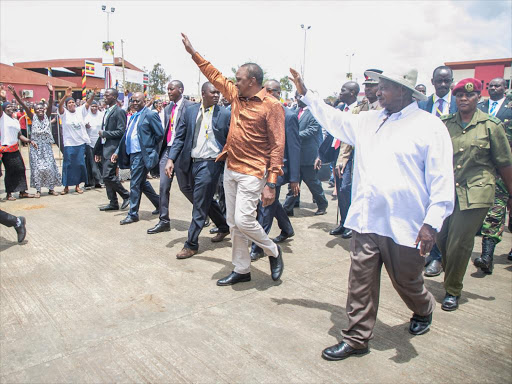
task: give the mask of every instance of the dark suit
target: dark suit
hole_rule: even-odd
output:
[[[296,112],[288,108],[284,108],[285,112],[285,145],[283,175],[278,177],[274,202],[270,205],[266,207],[262,207],[261,200],[258,204],[258,221],[267,234],[271,231],[274,216],[277,219],[278,225],[284,235],[292,235],[294,231],[288,216],[279,200],[281,186],[287,183],[296,182],[300,182],[300,172],[301,144],[299,134],[299,123]],[[262,252],[261,248],[252,243],[252,252]]]
[[[187,177],[186,188],[182,188],[183,184],[179,182],[180,188],[189,201],[193,204],[192,218],[185,247],[196,251],[199,247],[198,238],[207,217],[209,215],[221,233],[229,233],[229,228],[219,205],[213,198],[215,191],[224,163],[215,161],[192,158],[193,144],[197,118],[200,111],[200,104],[196,104],[187,108],[181,122],[176,131],[175,139],[168,154],[168,158],[174,161],[179,160],[176,164],[175,171]],[[226,142],[230,123],[230,112],[222,107],[214,106],[212,118],[212,128],[217,147],[221,152]]]
[[[506,98],[505,98],[498,111],[495,115],[495,117],[502,121],[505,124],[507,124],[506,120],[508,120],[508,126],[512,120],[512,109],[507,105],[511,102]],[[477,108],[486,113],[489,113],[489,106],[491,101],[492,100],[488,99],[484,101],[477,104]]]
[[[302,114],[299,120],[299,136],[301,141],[300,158],[300,180],[305,182],[311,192],[319,210],[323,210],[327,208],[328,204],[320,181],[317,177],[317,172],[314,168],[314,163],[318,156],[318,150],[322,142],[323,138],[322,128],[307,108]],[[283,206],[287,212],[292,212],[295,204],[298,197],[294,197],[290,188]]]
[[[126,112],[118,106],[116,104],[109,114],[104,117],[102,128],[102,136],[97,141],[94,148],[94,155],[102,156],[102,177],[105,184],[107,195],[110,201],[110,206],[119,207],[117,196],[118,193],[123,199],[129,199],[129,192],[124,188],[116,175],[117,164],[111,162],[111,156],[117,149],[125,131],[127,118],[126,117]],[[105,138],[105,144],[102,143],[102,138]]]
[[[165,167],[168,159],[168,155],[170,148],[167,144],[167,138],[172,109],[175,103],[171,102],[164,110],[164,130],[163,141],[160,149],[159,172],[160,173],[159,194],[160,201],[159,206],[159,218],[161,222],[170,223],[169,212],[169,206],[170,192],[172,181],[165,173]],[[195,103],[188,100],[184,99],[175,114],[178,118],[173,123],[174,134],[175,136],[177,127],[179,127],[183,120],[186,109]],[[176,175],[180,186],[186,182],[187,178],[182,172],[177,172]]]
[[[157,113],[144,107],[138,119],[136,127],[140,148],[139,152],[128,154],[126,144],[126,137],[130,131],[131,126],[135,120],[135,115],[131,116],[127,128],[119,145],[118,154],[118,159],[119,167],[123,169],[129,168],[131,173],[130,188],[130,209],[128,215],[138,220],[138,213],[141,197],[141,193],[144,193],[157,209],[159,208],[159,197],[154,190],[150,183],[146,180],[147,174],[159,161],[159,144],[163,136],[163,131],[160,119]]]
[[[428,113],[432,113],[432,109],[434,104],[433,99],[433,94],[429,96],[427,100],[421,101],[418,102],[418,107],[423,110],[427,111]],[[452,114],[457,112],[457,107],[455,97],[452,95],[449,108],[449,114]]]

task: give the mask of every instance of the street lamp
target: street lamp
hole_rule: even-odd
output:
[[[110,41],[109,36],[109,18],[110,14],[115,12],[115,8],[113,7],[110,8],[110,10],[107,10],[107,6],[106,5],[102,5],[102,11],[106,13],[107,15],[107,41]]]
[[[302,77],[304,79],[305,68],[306,58],[306,45],[307,31],[312,27],[310,26],[306,26],[303,24],[301,24],[301,29],[305,30],[304,31],[304,45],[303,58]]]
[[[353,54],[346,54],[345,57],[346,55],[349,59],[349,63],[347,77],[348,79],[352,80],[351,65],[351,60],[355,53],[351,53]]]

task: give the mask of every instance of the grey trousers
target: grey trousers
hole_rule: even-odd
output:
[[[420,256],[418,249],[398,245],[390,238],[374,234],[361,234],[354,231],[351,241],[351,262],[346,310],[349,322],[348,327],[342,330],[343,340],[353,348],[360,349],[367,347],[369,341],[373,336],[373,329],[376,322],[379,300],[381,267],[384,265],[395,289],[410,310],[417,315],[426,316],[433,312],[435,305],[435,300],[432,294],[425,288],[422,274],[425,261],[424,257]]]

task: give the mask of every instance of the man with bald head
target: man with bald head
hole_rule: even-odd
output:
[[[170,231],[169,203],[170,197],[170,192],[173,176],[170,177],[166,175],[165,168],[168,159],[168,155],[175,138],[175,131],[182,122],[185,110],[194,103],[188,100],[183,97],[184,88],[183,83],[179,80],[173,80],[168,84],[167,91],[170,103],[164,110],[164,131],[163,142],[160,149],[159,171],[160,175],[159,184],[159,221],[154,227],[147,230],[147,234],[154,234],[162,232]],[[192,191],[187,187],[188,183],[188,177],[181,172],[180,167],[177,167],[176,174],[180,189],[187,191]]]
[[[159,197],[154,190],[150,183],[146,180],[149,170],[156,166],[159,160],[159,145],[163,137],[163,131],[161,122],[158,113],[145,107],[145,98],[143,93],[139,92],[133,94],[131,98],[133,107],[135,112],[129,119],[127,127],[116,152],[112,156],[112,162],[119,160],[119,167],[122,169],[130,169],[131,176],[130,185],[130,208],[127,217],[120,222],[121,226],[139,221],[138,212],[142,193],[144,193],[156,208],[159,209]]]

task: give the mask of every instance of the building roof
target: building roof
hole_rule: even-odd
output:
[[[39,85],[45,85],[48,81],[55,87],[76,87],[75,83],[57,78],[51,77],[28,70],[0,63],[0,82],[7,84],[16,84]]]
[[[27,69],[38,68],[56,67],[71,68],[79,68],[84,66],[84,62],[85,60],[97,62],[101,63],[103,58],[76,58],[74,59],[54,59],[37,61],[21,62],[13,63],[14,66]],[[141,72],[144,72],[140,69],[126,60],[124,60],[125,68],[130,69]],[[119,56],[114,59],[115,66],[122,66],[122,60]]]
[[[512,62],[512,58],[503,58],[501,59],[495,59],[479,60],[471,61],[449,62],[445,62],[445,65],[453,69],[468,69],[476,67],[474,66],[487,65],[497,65],[502,64],[511,66]]]

